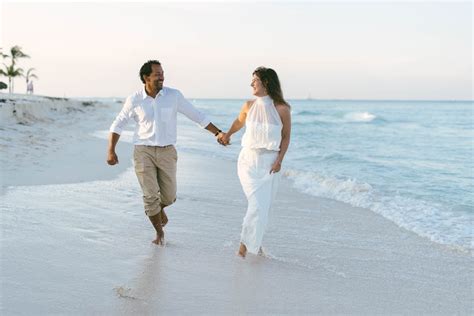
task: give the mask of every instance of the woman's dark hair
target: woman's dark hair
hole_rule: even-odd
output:
[[[284,99],[279,79],[277,73],[273,69],[269,68],[262,67],[258,67],[252,74],[255,75],[260,79],[269,96],[272,98],[275,103],[289,105]]]
[[[152,72],[152,65],[161,65],[161,63],[157,60],[150,60],[148,61],[142,65],[139,75],[142,82],[145,83],[144,75],[145,76],[149,76]]]

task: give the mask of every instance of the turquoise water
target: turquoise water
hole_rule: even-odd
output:
[[[465,249],[472,249],[472,221],[474,217],[474,193],[473,188],[474,152],[473,102],[404,101],[356,101],[290,100],[292,107],[292,139],[290,148],[284,163],[284,173],[293,180],[296,188],[310,194],[342,201],[352,205],[367,208],[388,218],[398,225],[437,242]],[[235,135],[232,146],[217,151],[206,133],[197,134],[194,124],[181,115],[179,134],[179,149],[203,152],[236,160],[240,145],[241,132]],[[198,99],[193,101],[196,106],[208,114],[217,125],[226,130],[238,114],[244,100],[214,100]]]

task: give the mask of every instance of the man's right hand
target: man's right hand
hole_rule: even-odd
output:
[[[114,151],[109,151],[107,159],[107,163],[110,165],[114,165],[119,163],[118,158],[118,157]]]
[[[230,144],[230,137],[228,137],[227,133],[220,132],[217,138],[218,143],[220,143],[222,145],[226,146]]]

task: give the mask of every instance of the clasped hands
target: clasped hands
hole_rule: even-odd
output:
[[[227,135],[229,134],[222,132],[220,132],[217,136],[217,142],[222,145],[225,146],[226,146],[230,144],[230,136]],[[270,174],[274,173],[278,173],[281,169],[281,161],[277,159],[273,164],[270,170]]]
[[[230,137],[226,134],[228,133],[220,132],[217,136],[217,142],[222,145],[225,146],[229,145],[230,143]]]

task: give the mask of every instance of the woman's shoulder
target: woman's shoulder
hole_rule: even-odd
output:
[[[257,99],[250,99],[252,100],[248,100],[244,102],[243,107],[243,108],[247,110],[251,108],[251,107],[255,101]]]
[[[274,104],[277,109],[281,109],[286,111],[290,111],[291,109],[291,105],[287,103],[279,102],[281,103],[276,103]]]
[[[280,116],[284,116],[291,115],[291,106],[287,103],[277,103],[276,102],[275,107],[277,111],[280,115]]]

